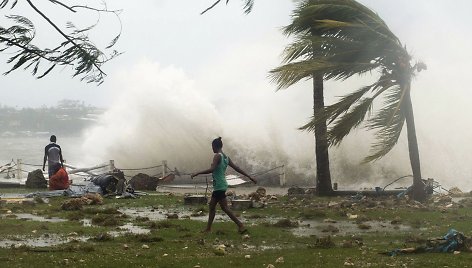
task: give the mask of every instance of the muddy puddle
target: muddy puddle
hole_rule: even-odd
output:
[[[85,242],[90,238],[77,236],[73,237],[63,237],[58,235],[52,234],[44,235],[40,237],[31,238],[29,237],[19,236],[7,239],[0,240],[0,248],[8,248],[12,247],[16,248],[27,247],[48,247],[60,245],[68,243],[72,241],[78,241]]]
[[[55,217],[45,217],[37,215],[26,213],[10,213],[12,214],[1,215],[0,217],[1,219],[10,218],[16,219],[27,220],[42,222],[50,222],[54,223],[61,222],[66,222],[67,220]]]
[[[149,229],[134,225],[131,223],[125,223],[127,224],[118,227],[119,230],[106,232],[110,235],[114,237],[122,236],[128,233],[135,234],[148,234],[152,231]]]
[[[139,218],[147,218],[152,221],[157,221],[169,219],[189,219],[201,221],[207,221],[207,214],[202,212],[194,212],[186,210],[167,210],[157,209],[149,207],[143,208],[124,208],[118,209],[118,211],[134,219]],[[222,218],[217,215],[215,220]]]
[[[391,224],[390,222],[376,221],[367,221],[360,224],[349,221],[340,221],[329,223],[313,220],[304,220],[299,222],[299,226],[291,229],[294,235],[299,236],[311,236],[313,235],[318,236],[337,235],[341,236],[371,233],[380,233],[403,232],[407,232],[418,229],[412,227],[408,225],[400,224]]]

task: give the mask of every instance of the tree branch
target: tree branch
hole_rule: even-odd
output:
[[[67,40],[77,48],[83,52],[83,53],[88,54],[83,48],[76,43],[66,34],[56,25],[44,14],[30,1],[32,0],[27,0],[27,1],[32,8],[46,20],[49,24],[55,28],[57,32],[58,32]],[[102,71],[100,67],[95,63],[97,62],[92,62],[92,63],[97,69],[101,74],[106,75],[106,73]]]
[[[0,36],[0,40],[4,42],[6,42],[22,49],[25,51],[32,53],[39,57],[51,62],[55,61],[54,60],[54,59],[49,58],[41,54],[34,50],[32,50],[26,46],[25,46],[10,39]]]
[[[220,0],[218,0],[209,7],[199,14],[202,15],[213,8],[220,2],[222,1]]]

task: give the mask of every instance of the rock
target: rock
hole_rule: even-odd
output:
[[[149,245],[143,244],[141,248],[144,249],[148,249],[151,247],[147,246]]]
[[[253,192],[248,195],[248,196],[250,200],[255,201],[260,201],[262,196],[258,193],[257,192]]]
[[[38,169],[28,173],[27,179],[25,183],[25,187],[28,188],[47,188],[47,182],[43,174],[41,169]]]
[[[123,244],[123,249],[125,250],[129,249],[129,246],[127,244]]]
[[[170,213],[166,214],[167,219],[178,219],[179,217],[177,213]]]
[[[143,173],[140,173],[136,175],[132,177],[132,178],[129,182],[133,189],[138,190],[146,190],[155,191],[158,184],[158,178],[156,177],[152,177],[148,175]]]
[[[266,268],[274,268],[276,267],[272,264],[268,264]]]
[[[291,195],[303,195],[305,194],[305,190],[303,188],[297,187],[292,187],[288,189],[288,193],[289,197]]]
[[[257,194],[258,192],[259,196],[263,197],[266,196],[266,189],[262,187],[258,187],[256,191]]]
[[[328,203],[328,207],[331,208],[335,208],[340,207],[340,204],[341,203],[332,201]]]
[[[280,256],[282,257],[277,258],[275,262],[276,263],[284,263],[284,257]]]
[[[354,214],[347,213],[348,220],[349,219],[357,219],[358,217],[358,215]]]
[[[251,259],[251,255],[245,255],[245,259]]]
[[[165,253],[161,256],[166,257],[169,255],[166,253]]]
[[[242,236],[243,241],[246,241],[250,239],[250,236],[247,234],[246,234]]]
[[[219,245],[215,247],[214,247],[213,251],[215,255],[220,256],[222,256],[226,254],[225,245]]]

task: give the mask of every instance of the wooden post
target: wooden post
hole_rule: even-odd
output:
[[[282,174],[278,175],[280,176],[279,180],[280,182],[280,186],[283,187],[286,185],[286,178],[285,165],[282,165]]]
[[[167,162],[168,161],[164,160],[162,162],[162,178],[164,178],[166,176]]]
[[[109,171],[112,172],[115,170],[114,160],[109,160]]]
[[[17,159],[17,180],[21,180],[22,178],[22,172],[21,159]]]

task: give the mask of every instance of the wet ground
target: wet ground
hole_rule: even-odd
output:
[[[298,227],[287,228],[287,230],[298,236],[324,236],[329,235],[336,236],[355,235],[369,233],[408,232],[414,230],[411,226],[381,221],[369,221],[358,224],[353,221],[313,220],[292,220]],[[152,221],[158,221],[165,220],[169,218],[180,219],[190,219],[205,222],[208,216],[202,211],[190,211],[189,209],[173,210],[158,209],[150,207],[142,208],[122,208],[117,211],[130,217],[133,221],[137,219],[146,219]],[[77,236],[72,236],[44,235],[40,237],[16,236],[12,238],[0,240],[0,247],[16,247],[23,246],[42,247],[58,245],[67,243],[73,240],[86,241],[91,237]],[[151,230],[134,224],[130,221],[112,231],[107,232],[110,236],[115,237],[126,235],[127,233],[138,234],[149,234]],[[43,222],[66,222],[67,220],[59,218],[48,218],[36,215],[25,213],[2,214],[2,218],[11,217],[19,219],[29,220]],[[264,224],[270,223],[273,224],[283,219],[274,217],[254,219],[246,219],[243,212],[240,218],[245,222],[251,222],[251,225]],[[216,216],[215,221],[231,221],[226,215],[220,214]],[[81,220],[84,227],[94,227],[90,218]]]

